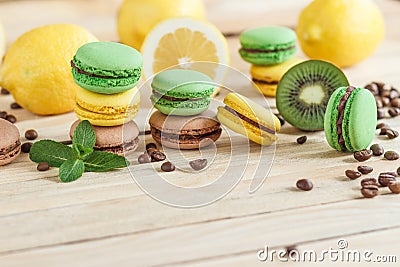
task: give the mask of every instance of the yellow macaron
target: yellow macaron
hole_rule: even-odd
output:
[[[283,75],[292,67],[303,61],[302,59],[296,58],[292,58],[282,63],[275,65],[264,66],[252,65],[250,71],[252,78],[253,82],[257,85],[257,89],[266,96],[275,97],[278,84]]]
[[[95,93],[82,88],[78,88],[76,96],[76,104],[74,110],[80,120],[88,120],[92,125],[103,126],[114,126],[121,125],[133,119],[137,114],[140,104],[140,93],[137,87],[134,88],[121,93],[109,95]]]
[[[262,145],[271,145],[278,139],[277,134],[280,130],[281,127],[279,119],[269,110],[249,99],[237,93],[229,93],[224,100],[225,106],[218,107],[217,117],[220,122],[232,130],[247,137],[251,140]]]

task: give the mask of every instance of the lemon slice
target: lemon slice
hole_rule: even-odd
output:
[[[150,78],[155,74],[159,72],[172,67],[196,70],[204,73],[211,77],[213,81],[220,84],[223,80],[229,61],[229,49],[225,38],[215,26],[207,22],[190,18],[173,18],[164,21],[156,25],[146,38],[141,50],[144,58],[143,74],[146,79]]]

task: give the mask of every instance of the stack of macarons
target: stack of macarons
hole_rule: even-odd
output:
[[[250,71],[254,82],[262,93],[267,96],[275,97],[277,86],[283,74],[293,66],[301,62],[302,60],[295,57],[296,49],[296,35],[294,31],[286,27],[271,26],[269,27],[262,27],[248,30],[243,32],[240,36],[241,47],[239,53],[244,60],[252,64]]]
[[[210,77],[200,72],[182,69],[172,69],[163,71],[156,75],[151,83],[152,91],[151,100],[154,106],[158,111],[154,112],[150,118],[149,122],[153,139],[165,146],[170,148],[181,149],[196,149],[207,146],[216,141],[220,136],[222,130],[219,123],[211,114],[207,113],[210,103],[210,98],[215,89],[214,84]]]
[[[137,148],[139,131],[137,125],[131,120],[136,116],[139,109],[140,101],[140,93],[136,85],[140,78],[142,69],[143,61],[141,54],[133,48],[119,43],[111,42],[92,42],[84,45],[79,48],[71,62],[73,79],[80,87],[77,92],[76,97],[76,104],[74,110],[80,120],[88,120],[94,127],[97,138],[95,149],[107,151],[122,155],[133,151]],[[70,133],[72,137],[78,122],[75,122],[71,128]],[[122,131],[123,126],[128,127],[130,131]],[[128,136],[124,135],[129,132]]]

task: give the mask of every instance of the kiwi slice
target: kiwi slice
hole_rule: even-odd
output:
[[[302,130],[311,131],[322,130],[324,127],[324,117],[328,101],[333,92],[338,88],[350,85],[344,73],[337,67],[330,63],[319,60],[308,60],[294,66],[285,73],[278,85],[276,97],[276,104],[279,112],[288,123]]]

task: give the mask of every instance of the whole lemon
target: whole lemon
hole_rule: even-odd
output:
[[[27,110],[40,115],[45,115],[58,114],[72,111],[75,103],[75,97],[78,86],[74,83],[71,72],[70,62],[79,47],[88,42],[98,41],[92,34],[82,27],[66,24],[53,24],[40,27],[32,30],[22,35],[10,46],[0,70],[0,85],[10,91],[17,103]]]
[[[156,24],[168,18],[186,16],[204,20],[205,16],[205,8],[202,0],[125,0],[120,7],[117,19],[118,34],[122,43],[129,45],[139,50],[146,36]]]
[[[5,52],[6,46],[6,40],[2,24],[0,22],[0,65],[1,63]]]
[[[330,61],[342,67],[351,66],[365,59],[373,53],[381,42],[384,36],[384,23],[382,15],[379,9],[372,0],[315,0],[301,12],[298,22],[297,35],[303,51],[307,55],[311,58]]]

